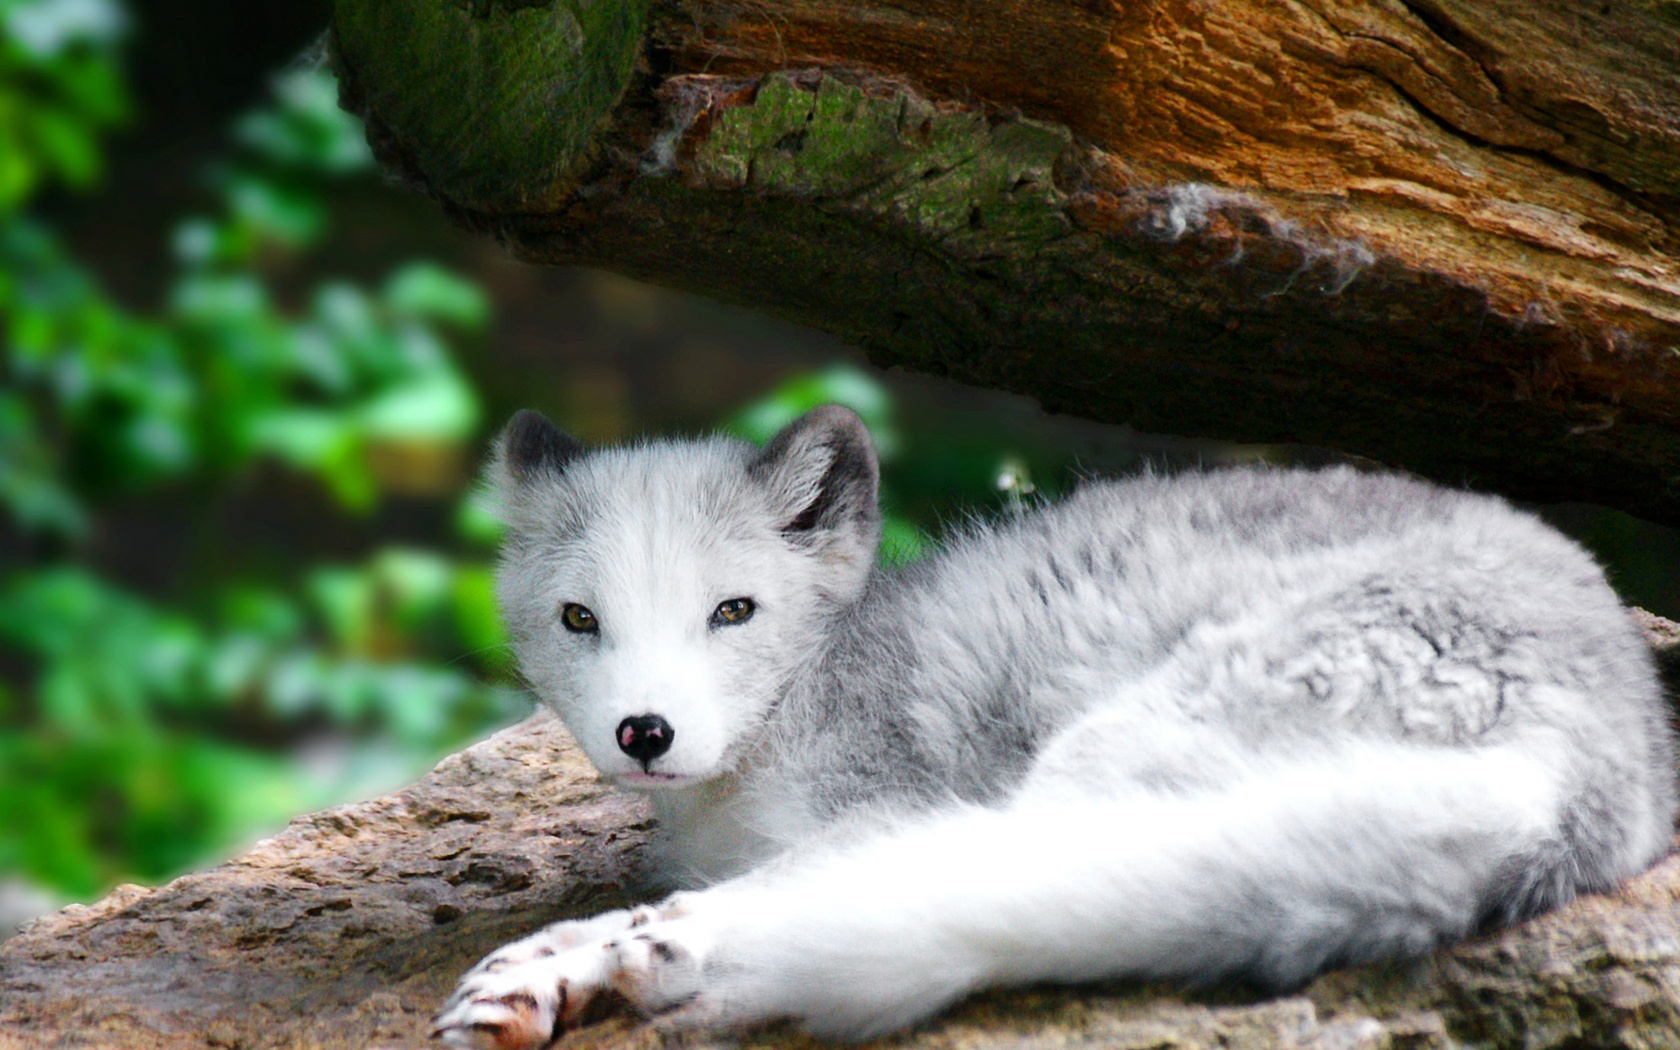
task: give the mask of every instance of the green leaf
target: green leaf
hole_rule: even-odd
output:
[[[14,134],[0,133],[0,194],[0,216],[12,211],[27,198],[35,186],[38,176],[38,165],[27,150],[18,142]]]
[[[362,378],[383,378],[401,371],[397,345],[389,330],[381,324],[372,300],[363,290],[345,282],[330,282],[322,285],[316,292],[312,306],[312,315],[319,330],[329,341],[334,352]]]
[[[398,623],[411,630],[445,610],[450,596],[453,567],[441,554],[410,548],[389,548],[379,553],[374,560],[372,569],[389,600]]]
[[[277,717],[290,720],[300,719],[321,707],[326,690],[328,667],[324,656],[318,652],[299,650],[284,655],[278,658],[269,677],[265,696],[267,709]]]
[[[323,676],[323,709],[330,718],[343,725],[353,725],[374,712],[378,697],[378,670],[366,661],[352,659],[332,665]]]
[[[317,194],[286,186],[278,181],[255,174],[243,173],[231,177],[226,191],[229,207],[235,221],[246,224],[263,236],[294,248],[309,244],[319,237],[325,226],[325,210]]]
[[[413,747],[434,746],[445,737],[451,711],[461,703],[472,689],[470,683],[459,675],[442,670],[411,665],[400,665],[386,670],[377,684],[374,700],[386,722],[398,738]]]
[[[269,309],[268,293],[253,274],[233,274],[223,275],[199,274],[183,278],[176,286],[171,303],[173,311],[182,319],[191,323],[214,325],[250,326],[253,321],[266,320]]]
[[[171,418],[161,414],[148,414],[137,417],[123,432],[123,443],[134,462],[149,473],[170,474],[183,472],[193,464],[195,458],[192,437],[184,420]]]
[[[328,409],[302,408],[283,408],[254,415],[246,424],[248,439],[254,449],[275,455],[288,464],[303,470],[319,469],[342,453],[346,446],[354,446],[357,441],[353,428],[342,413]]]
[[[248,632],[270,644],[294,640],[304,629],[304,616],[295,597],[274,590],[237,582],[224,583],[220,596],[222,620],[236,633]]]
[[[465,539],[473,543],[492,548],[498,546],[503,538],[505,530],[501,522],[483,499],[474,495],[460,501],[455,516],[455,529]]]
[[[490,315],[490,305],[483,291],[470,281],[430,262],[414,262],[406,265],[391,275],[384,286],[383,297],[388,307],[398,315],[444,322],[470,329],[482,328]]]
[[[289,334],[287,345],[290,351],[290,362],[297,371],[311,380],[325,393],[336,396],[347,395],[353,390],[355,380],[348,356],[340,353],[331,336],[317,323],[306,323],[295,327]]]
[[[422,376],[392,389],[369,401],[359,413],[362,430],[370,436],[399,439],[465,440],[475,432],[480,414],[475,394],[465,380],[452,371]]]
[[[209,697],[225,704],[236,700],[257,688],[272,658],[271,648],[263,638],[254,634],[234,634],[223,638],[209,651],[204,661],[204,683]]]
[[[186,265],[196,267],[206,265],[218,257],[219,230],[215,223],[201,216],[194,216],[178,224],[172,238],[172,248],[176,259]]]
[[[884,461],[896,455],[898,439],[891,422],[891,399],[885,388],[872,376],[848,365],[840,365],[823,371],[793,378],[766,397],[744,409],[726,424],[727,429],[749,440],[762,443],[804,413],[822,404],[839,403],[857,412],[871,432],[878,453]]]
[[[127,30],[128,19],[120,6],[109,0],[13,0],[0,9],[8,37],[34,59],[41,61],[58,57],[74,44],[110,45]]]
[[[454,604],[456,632],[472,657],[487,668],[509,672],[513,661],[507,634],[500,617],[496,600],[494,572],[488,566],[465,566],[456,571],[452,589]]]
[[[360,121],[339,106],[337,82],[327,69],[296,69],[276,77],[274,87],[278,108],[276,112],[285,127],[285,132],[266,136],[274,159],[327,174],[340,175],[373,169],[373,159]]]
[[[78,538],[86,534],[89,524],[87,511],[61,476],[60,458],[38,432],[35,414],[21,396],[10,392],[0,392],[0,501],[18,527],[27,532],[53,533],[70,538]]]
[[[274,455],[289,465],[322,481],[341,505],[353,511],[367,511],[377,499],[377,485],[364,456],[362,438],[353,418],[342,412],[326,409],[287,408],[256,414],[246,424],[246,439],[253,450]]]
[[[306,583],[306,591],[325,621],[336,644],[346,650],[359,652],[368,650],[374,632],[375,595],[374,582],[369,573],[345,568],[320,568],[311,573]]]
[[[95,128],[74,114],[51,107],[40,107],[30,116],[28,127],[36,149],[45,164],[51,167],[70,187],[86,187],[97,178],[101,169],[101,157]]]

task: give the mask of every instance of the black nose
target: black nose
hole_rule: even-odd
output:
[[[657,715],[644,715],[625,718],[617,727],[617,742],[622,751],[642,764],[645,769],[653,760],[670,750],[674,737],[674,730],[665,719]]]

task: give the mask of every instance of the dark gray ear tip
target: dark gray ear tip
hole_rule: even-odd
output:
[[[798,450],[822,447],[830,449],[835,457],[835,467],[847,474],[866,474],[873,478],[878,469],[873,438],[859,415],[842,404],[824,404],[811,409],[788,424],[764,445],[750,467],[752,473],[763,476],[789,457],[801,455]]]
[[[516,413],[504,429],[501,444],[506,462],[511,472],[522,480],[529,479],[539,469],[548,468],[557,471],[563,469],[566,463],[583,451],[582,445],[557,427],[540,412],[528,408]]]
[[[830,403],[811,408],[787,427],[789,433],[818,433],[843,435],[849,443],[873,447],[873,438],[863,420],[855,411],[841,404]]]
[[[826,403],[813,408],[804,413],[804,418],[822,424],[860,427],[864,425],[860,416],[853,409],[838,403]]]

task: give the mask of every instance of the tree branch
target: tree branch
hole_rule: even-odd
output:
[[[366,115],[379,154],[438,198],[460,221],[499,237],[524,260],[601,266],[748,304],[842,334],[877,360],[1034,395],[1050,409],[1175,433],[1335,446],[1439,477],[1540,499],[1586,499],[1680,522],[1680,35],[1666,5],[1451,0],[1112,4],[1098,0],[719,0],[522,0],[336,0],[336,50],[348,105]]]

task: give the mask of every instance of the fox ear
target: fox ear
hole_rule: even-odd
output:
[[[559,429],[539,412],[527,409],[517,412],[504,430],[498,442],[498,457],[515,480],[527,483],[544,469],[560,474],[568,462],[583,452],[582,444]]]
[[[813,409],[773,436],[749,466],[749,473],[764,486],[780,519],[780,531],[792,541],[856,563],[866,571],[878,543],[880,527],[877,503],[879,479],[878,462],[871,437],[861,419],[848,408],[830,404]]]

